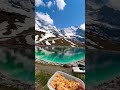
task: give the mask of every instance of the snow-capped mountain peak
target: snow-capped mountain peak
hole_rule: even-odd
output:
[[[79,45],[84,43],[84,30],[80,29],[80,26],[72,26],[67,28],[61,29],[57,29],[54,25],[48,24],[50,25],[44,25],[40,23],[40,20],[36,20],[36,26],[35,28],[37,32],[36,31],[37,35],[36,37],[36,41],[37,45],[39,43],[42,45],[54,45],[59,46],[57,45],[64,46],[70,46],[74,47],[75,46],[79,46]]]
[[[61,29],[56,28],[56,26],[54,26],[54,24],[52,20],[48,14],[38,13],[36,13],[35,21],[35,25],[36,35],[37,35],[35,39],[36,44],[47,45],[66,46],[79,46],[79,45],[84,43],[84,30],[81,29],[80,26],[72,26],[67,28]]]

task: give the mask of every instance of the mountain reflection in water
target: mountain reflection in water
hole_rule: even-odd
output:
[[[6,76],[7,76],[12,79],[19,80],[26,83],[33,83],[34,85],[34,60],[35,58],[33,52],[34,54],[34,47],[33,49],[31,48],[13,48],[5,47],[1,47],[0,52],[0,72]]]
[[[36,45],[35,55],[38,59],[46,61],[55,63],[66,64],[82,60],[85,58],[85,49],[84,48],[80,48],[66,47],[37,47]]]
[[[85,57],[86,61],[86,86],[95,86],[108,81],[111,80],[112,80],[117,77],[120,76],[120,52],[116,52],[99,50],[86,50],[86,59]]]

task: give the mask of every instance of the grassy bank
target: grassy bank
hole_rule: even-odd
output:
[[[47,84],[48,81],[53,74],[57,71],[62,71],[76,77],[82,79],[84,82],[85,78],[84,74],[81,74],[72,72],[72,68],[67,68],[59,66],[53,66],[49,65],[51,66],[47,65],[45,65],[38,63],[40,64],[36,63],[36,72],[35,70],[36,74],[35,76],[36,82],[36,90],[42,90],[42,89],[39,88],[45,88],[43,90],[47,90],[48,89],[46,84]]]

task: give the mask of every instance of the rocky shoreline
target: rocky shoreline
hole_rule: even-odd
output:
[[[41,60],[37,58],[36,57],[35,62],[38,63],[50,65],[61,66],[69,66],[67,67],[77,66],[79,64],[85,65],[85,60],[84,59],[76,62],[65,64],[56,63],[44,61],[45,60]]]
[[[107,81],[96,86],[92,87],[87,87],[86,90],[120,90],[120,76],[117,77],[112,80]]]
[[[32,84],[27,84],[19,80],[15,80],[11,78],[6,76],[0,72],[0,85],[3,86],[15,88],[19,90],[34,90],[36,88],[34,86],[36,85]]]

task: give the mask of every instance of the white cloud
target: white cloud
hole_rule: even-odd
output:
[[[47,3],[47,7],[50,8],[52,4],[52,1],[50,1]]]
[[[85,23],[83,24],[81,24],[80,28],[83,30],[85,30]]]
[[[56,5],[56,1],[54,0],[53,3],[55,5]]]
[[[65,0],[56,0],[57,6],[59,9],[59,10],[63,10],[66,4],[64,1]]]
[[[46,13],[36,12],[36,15],[38,19],[44,21],[46,25],[47,24],[53,24],[53,21],[50,16]]]
[[[108,0],[109,2],[108,3],[110,6],[111,7],[115,9],[120,10],[120,0]]]
[[[40,6],[44,6],[45,5],[43,1],[44,0],[35,0],[35,6],[39,7]]]

